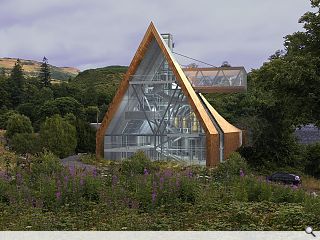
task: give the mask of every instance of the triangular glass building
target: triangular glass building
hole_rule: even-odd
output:
[[[119,160],[129,157],[138,150],[143,150],[152,160],[172,159],[193,164],[201,164],[209,166],[217,165],[242,144],[242,132],[221,117],[202,95],[200,91],[196,90],[197,86],[205,88],[207,92],[213,92],[211,86],[221,89],[226,89],[226,84],[231,83],[230,87],[240,88],[239,81],[246,87],[246,75],[244,69],[239,68],[236,74],[233,74],[231,78],[220,69],[209,69],[217,76],[203,79],[206,74],[206,69],[182,69],[175,59],[172,53],[172,38],[170,34],[160,35],[152,23],[148,29],[110,106],[97,132],[96,154],[110,160]],[[214,85],[213,81],[224,82],[222,86]],[[205,86],[209,79],[210,86]],[[229,72],[232,69],[224,69]],[[220,74],[223,78],[219,79]]]

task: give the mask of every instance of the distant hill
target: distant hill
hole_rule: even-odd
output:
[[[50,66],[52,80],[57,81],[65,81],[69,79],[70,77],[73,78],[77,76],[80,71],[80,70],[77,69],[72,67],[57,67],[52,65],[48,65]],[[20,59],[23,68],[24,74],[28,77],[35,77],[39,75],[39,73],[41,62],[30,60]],[[4,70],[6,74],[10,74],[11,69],[13,68],[17,60],[17,58],[0,58],[0,69]]]
[[[123,66],[108,66],[106,67],[86,70],[82,72],[80,72],[72,82],[71,84],[76,85],[80,88],[85,89],[89,87],[93,87],[97,90],[99,91],[108,90],[108,88],[112,88],[117,87],[126,72],[128,68],[129,67]]]

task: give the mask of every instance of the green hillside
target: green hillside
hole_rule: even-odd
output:
[[[80,72],[77,76],[72,82],[71,84],[80,87],[87,88],[93,86],[98,90],[107,90],[108,87],[118,85],[123,76],[126,72],[128,67],[124,66],[108,66],[106,67],[86,70],[82,72]]]

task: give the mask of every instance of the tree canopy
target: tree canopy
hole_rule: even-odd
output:
[[[250,140],[249,146],[242,149],[242,153],[247,157],[252,164],[259,167],[264,165],[273,166],[299,166],[303,169],[303,163],[299,154],[300,148],[297,144],[293,134],[295,129],[301,125],[312,123],[320,127],[320,48],[319,1],[311,1],[312,6],[317,10],[314,12],[308,12],[301,17],[299,22],[304,24],[304,32],[297,32],[285,37],[284,50],[277,50],[274,55],[270,56],[269,61],[264,63],[261,68],[253,70],[248,76],[248,93],[244,94],[243,93],[227,95],[209,95],[207,96],[220,113],[232,122],[237,124],[241,128],[246,130]]]
[[[77,141],[76,128],[65,120],[59,115],[55,115],[46,119],[41,126],[40,131],[40,139],[43,147],[60,157],[65,157],[74,153],[77,145]]]
[[[33,132],[33,128],[31,122],[29,118],[23,115],[18,114],[14,114],[10,116],[7,122],[6,130],[6,136],[9,138],[13,137],[15,134],[20,133],[31,133]]]
[[[51,83],[51,75],[50,68],[48,62],[48,60],[44,55],[41,66],[40,67],[40,71],[39,75],[40,81],[43,87],[50,87]]]

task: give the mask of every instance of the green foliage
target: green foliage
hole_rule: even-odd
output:
[[[80,119],[77,119],[75,124],[76,128],[77,136],[77,146],[76,151],[79,152],[93,153],[95,152],[96,140],[96,133],[95,129],[86,122]]]
[[[87,122],[91,123],[96,122],[97,122],[97,114],[99,114],[99,108],[95,106],[88,106],[88,107],[84,109],[84,110],[86,117]]]
[[[60,157],[64,157],[70,155],[75,151],[77,143],[76,132],[75,127],[70,124],[66,121],[59,115],[55,115],[52,117],[47,119],[42,125],[40,129],[40,139],[43,147],[51,151],[55,154]]]
[[[109,67],[94,69],[86,70],[82,72],[71,82],[69,87],[73,87],[77,89],[77,94],[76,99],[84,105],[89,106],[95,105],[99,106],[101,111],[101,106],[105,104],[108,105],[112,100],[118,86],[123,76],[127,69],[127,67],[121,66],[107,66]]]
[[[41,83],[43,87],[50,87],[51,85],[51,75],[50,68],[48,63],[48,59],[45,57],[44,57],[41,65],[40,68],[39,78]]]
[[[292,203],[303,203],[307,197],[306,193],[302,190],[294,187],[280,185],[267,182],[262,180],[258,181],[254,178],[250,177],[243,177],[234,182],[234,186],[233,193],[236,199],[240,201],[244,201],[255,202],[267,201],[277,203],[285,203],[283,202]]]
[[[134,173],[122,172],[124,162],[113,163],[98,169],[94,168],[80,168],[70,165],[64,168],[57,157],[51,153],[45,152],[32,159],[30,168],[17,167],[6,176],[0,171],[0,208],[3,214],[0,220],[1,230],[16,230],[23,229],[30,225],[31,229],[46,230],[58,229],[65,230],[86,230],[90,229],[103,230],[125,230],[151,230],[294,230],[303,229],[306,224],[317,226],[319,222],[319,198],[311,196],[303,190],[277,184],[270,183],[252,176],[235,176],[232,180],[222,182],[208,176],[204,179],[200,176],[204,173],[204,169],[183,166],[171,168],[161,168]],[[142,155],[134,157],[144,159]],[[83,219],[90,219],[90,221],[83,222]],[[210,174],[209,169],[206,174]],[[10,224],[7,223],[10,218]]]
[[[290,204],[288,207],[282,207],[278,210],[280,211],[275,212],[273,219],[274,223],[280,225],[279,230],[286,231],[293,231],[293,230],[297,231],[303,229],[303,224],[305,223],[304,219],[309,219],[309,221],[312,221],[313,216],[305,212],[302,206],[297,206],[293,205],[289,208]]]
[[[0,110],[4,110],[9,108],[10,106],[11,108],[11,96],[9,90],[8,82],[7,78],[3,77],[2,78],[0,74],[0,97],[1,95],[0,102]]]
[[[22,71],[21,61],[18,59],[13,68],[11,72],[10,79],[9,77],[8,84],[8,89],[13,107],[15,107],[19,105],[22,102],[23,90],[25,79],[23,75],[23,69]]]
[[[1,149],[0,147],[0,179],[4,177],[5,178],[12,172],[13,168],[13,167],[17,162],[17,156],[13,153],[9,151],[4,151],[2,147]],[[5,170],[5,174],[1,171],[4,170]],[[1,144],[0,146],[1,147]]]
[[[248,174],[248,166],[246,161],[240,154],[235,152],[231,154],[229,158],[225,161],[219,164],[217,168],[213,173],[216,178],[222,181],[229,181],[236,177],[240,176],[240,172],[241,170],[244,174]]]
[[[63,167],[59,159],[53,153],[46,151],[45,152],[40,154],[32,160],[31,169],[31,177],[35,179],[42,176],[50,176],[61,173],[63,169]]]
[[[122,166],[122,172],[127,175],[140,174],[144,174],[145,169],[150,172],[151,171],[154,169],[154,166],[151,160],[147,157],[143,151],[138,151],[132,155],[129,159],[123,161]]]
[[[14,114],[8,119],[7,124],[7,128],[6,126],[7,132],[6,130],[6,135],[8,138],[12,138],[15,134],[20,133],[31,133],[33,132],[33,128],[31,122],[29,118],[23,115],[18,114]]]
[[[33,133],[16,133],[12,138],[11,142],[12,148],[16,153],[23,154],[29,153],[33,154],[37,153],[41,151],[41,146],[39,142],[39,138],[37,134]]]
[[[11,110],[4,110],[6,111],[1,111],[0,116],[0,129],[6,129],[7,125],[7,122],[10,117],[18,113],[17,111]]]
[[[72,113],[68,113],[63,117],[64,119],[65,120],[69,123],[74,126],[76,125],[76,120],[77,120],[75,115]]]
[[[306,162],[305,171],[306,173],[319,179],[320,177],[320,143],[318,143],[311,145],[307,146],[306,153]]]
[[[56,114],[58,114],[62,116],[64,116],[69,113],[71,113],[78,117],[83,118],[83,108],[81,104],[75,99],[71,97],[63,97],[59,98],[56,98],[56,99],[45,102],[41,109],[41,114],[43,118],[52,116]]]
[[[192,177],[188,176],[184,176],[179,179],[179,178],[176,179],[176,183],[175,183],[178,187],[180,184],[179,195],[179,200],[180,198],[182,202],[195,203],[199,194],[201,190],[199,185]]]
[[[31,121],[35,121],[37,117],[38,112],[38,108],[32,103],[22,103],[24,104],[20,104],[17,108],[17,111],[22,115],[24,115],[28,117]]]
[[[305,13],[299,21],[304,24],[305,32],[298,32],[287,36],[284,44],[287,51],[279,50],[269,58],[269,62],[264,63],[262,67],[251,72],[248,76],[248,92],[245,94],[241,93],[235,94],[212,94],[207,96],[211,103],[222,115],[242,129],[246,130],[249,142],[249,146],[241,149],[241,154],[247,159],[249,164],[258,169],[264,168],[271,169],[288,166],[301,170],[304,166],[302,156],[299,152],[299,148],[295,141],[293,134],[296,127],[308,123],[314,123],[319,125],[320,114],[319,107],[320,84],[319,69],[320,65],[319,50],[319,11]],[[316,1],[312,1],[312,6],[319,10],[319,5]]]

